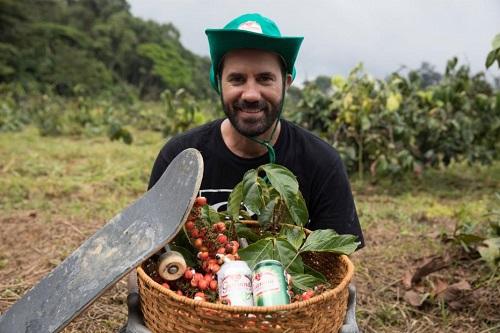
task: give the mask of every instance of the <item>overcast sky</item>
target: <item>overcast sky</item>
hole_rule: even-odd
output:
[[[297,80],[312,79],[319,75],[347,74],[359,62],[363,62],[367,71],[376,76],[382,78],[404,65],[412,69],[418,68],[423,61],[431,62],[442,73],[448,59],[456,55],[460,62],[470,64],[473,73],[484,70],[484,63],[493,38],[500,30],[500,0],[318,0],[298,1],[294,0],[252,1],[222,0],[129,0],[133,15],[163,23],[172,22],[181,32],[181,41],[185,47],[200,55],[209,55],[208,43],[204,32],[205,28],[221,28],[232,19],[244,13],[257,12],[274,20],[284,35],[305,37],[296,65],[297,71]],[[495,64],[486,74],[500,76],[500,71]]]

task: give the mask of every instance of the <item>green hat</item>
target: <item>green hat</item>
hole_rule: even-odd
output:
[[[231,50],[244,48],[255,49],[260,49],[276,53],[281,56],[285,63],[286,71],[291,74],[294,79],[296,73],[294,65],[303,37],[286,37],[282,36],[276,24],[271,20],[257,13],[241,15],[231,21],[222,29],[205,29],[208,38],[212,63],[210,70],[210,81],[213,88],[220,94],[216,74],[221,61],[225,54]]]

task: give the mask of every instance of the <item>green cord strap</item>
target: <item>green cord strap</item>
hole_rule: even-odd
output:
[[[251,137],[249,137],[251,140],[265,146],[267,148],[268,152],[269,159],[270,163],[275,163],[276,161],[276,154],[274,148],[268,140],[261,140]]]

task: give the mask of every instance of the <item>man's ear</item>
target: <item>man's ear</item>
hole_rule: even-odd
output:
[[[291,74],[287,74],[286,76],[286,80],[285,85],[287,91],[288,89],[291,85],[293,78],[292,80],[292,76]]]

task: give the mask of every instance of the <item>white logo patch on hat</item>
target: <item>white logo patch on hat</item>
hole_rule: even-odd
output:
[[[262,29],[260,25],[260,24],[255,21],[248,21],[239,25],[238,28],[240,30],[244,30],[248,31],[262,34]]]

